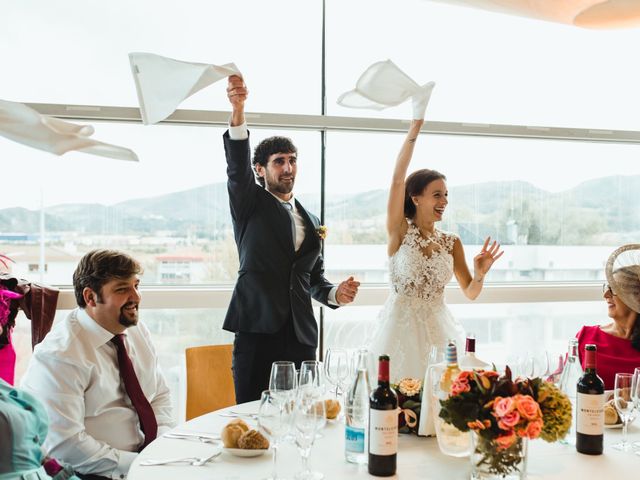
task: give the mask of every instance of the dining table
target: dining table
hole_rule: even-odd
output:
[[[154,440],[140,453],[132,465],[128,474],[128,480],[198,480],[202,479],[231,480],[259,480],[269,478],[272,470],[272,449],[257,457],[240,457],[223,448],[221,442],[215,440],[227,423],[237,417],[242,418],[253,428],[257,428],[258,401],[230,407],[206,414],[181,424],[167,434]],[[572,480],[636,478],[640,471],[640,456],[632,452],[625,452],[614,449],[612,445],[622,440],[621,429],[607,428],[604,434],[604,454],[592,456],[578,453],[573,445],[566,443],[547,443],[540,439],[529,441],[527,476],[528,480]],[[399,434],[396,476],[386,478],[449,480],[470,479],[470,461],[468,457],[458,458],[444,455],[439,450],[436,439],[432,437],[420,437],[410,434]],[[309,465],[311,469],[323,473],[326,480],[377,478],[368,474],[367,466],[346,462],[344,454],[344,420],[330,420],[321,431],[311,451]],[[301,457],[294,443],[286,439],[278,446],[277,457],[278,478],[291,479],[302,470]],[[184,457],[206,457],[222,452],[203,465],[178,464],[143,466],[144,461]],[[628,435],[631,442],[640,442],[640,428],[632,423],[629,427]],[[172,434],[201,434],[202,438],[191,436],[171,439]]]

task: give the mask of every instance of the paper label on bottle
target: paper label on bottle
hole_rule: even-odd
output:
[[[393,455],[397,453],[398,433],[398,409],[388,410],[378,410],[370,409],[369,426],[369,453],[376,455]]]
[[[577,393],[576,402],[576,429],[578,433],[589,435],[602,435],[604,431],[604,406],[605,394],[591,394]]]
[[[364,428],[359,428],[347,425],[345,428],[345,450],[349,452],[358,453],[365,453],[365,432]]]

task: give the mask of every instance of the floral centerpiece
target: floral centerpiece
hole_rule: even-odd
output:
[[[462,371],[453,381],[449,397],[441,402],[440,418],[464,432],[472,430],[473,450],[471,457],[472,467],[472,478],[497,478],[520,477],[526,474],[527,439],[540,438],[551,443],[564,437],[571,426],[571,401],[556,386],[539,378],[530,379],[520,378],[512,379],[509,367],[501,377],[496,371]]]
[[[413,433],[417,434],[419,423],[422,400],[423,389],[422,381],[414,378],[404,378],[397,383],[392,385],[398,396],[398,405],[400,409],[400,414],[398,418],[398,431],[401,433]]]

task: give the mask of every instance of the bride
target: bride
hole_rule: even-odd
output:
[[[445,176],[435,170],[421,169],[406,177],[416,141],[424,120],[413,120],[397,158],[390,188],[387,211],[387,230],[391,293],[380,313],[369,344],[369,350],[375,360],[380,353],[390,355],[390,378],[393,383],[407,377],[423,379],[427,366],[428,354],[432,345],[445,347],[448,339],[456,339],[458,347],[463,345],[464,331],[460,323],[454,319],[444,301],[444,289],[454,273],[462,291],[471,300],[477,298],[482,289],[485,276],[497,259],[503,254],[495,241],[489,246],[490,238],[486,239],[480,253],[474,257],[474,276],[468,269],[461,240],[456,234],[444,232],[436,228],[436,223],[442,220],[448,201],[448,195]]]

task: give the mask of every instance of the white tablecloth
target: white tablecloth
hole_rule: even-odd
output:
[[[204,456],[213,451],[213,445],[187,440],[168,439],[161,437],[152,442],[138,457],[132,466],[128,476],[129,480],[191,480],[208,479],[225,480],[264,479],[270,475],[272,458],[270,451],[261,457],[251,458],[239,458],[225,452],[205,466],[198,467],[181,465],[145,467],[139,465],[140,460],[192,456]],[[636,477],[640,468],[640,457],[631,453],[622,453],[610,447],[621,439],[621,429],[606,429],[605,434],[605,453],[599,456],[590,456],[577,453],[574,446],[548,443],[538,440],[529,443],[528,479],[533,480],[581,480],[596,479],[611,480]],[[435,438],[423,438],[412,435],[401,435],[399,440],[398,469],[397,475],[389,478],[446,480],[469,479],[469,458],[451,458],[440,453]],[[311,453],[309,464],[312,469],[324,472],[326,480],[365,478],[376,478],[368,475],[366,466],[360,466],[348,463],[344,458],[344,424],[331,421],[323,432],[323,438],[317,439]],[[186,431],[218,433],[230,419],[213,412],[180,425],[175,431]],[[291,479],[301,468],[301,461],[294,444],[283,443],[278,452],[278,472],[280,477]],[[230,408],[241,412],[257,412],[257,401]],[[629,440],[640,441],[640,429],[636,424],[629,427]],[[248,418],[247,423],[255,427],[257,423]]]

